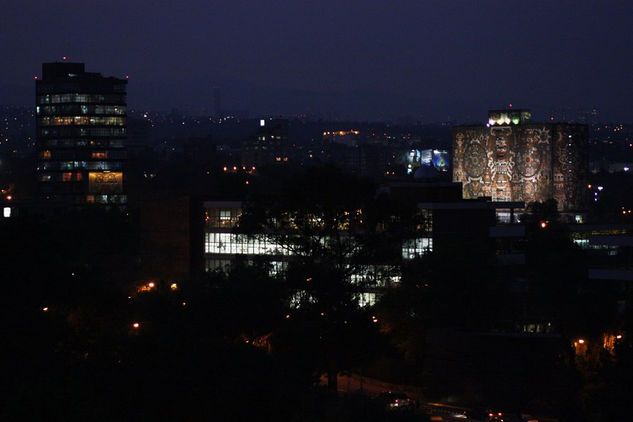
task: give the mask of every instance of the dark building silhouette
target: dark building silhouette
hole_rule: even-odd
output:
[[[290,149],[289,146],[289,123],[287,119],[270,119],[260,119],[255,136],[242,144],[242,165],[248,167],[256,166],[258,167],[278,162],[288,162]]]
[[[100,204],[108,206],[124,207],[127,201],[124,189],[124,163],[126,159],[126,90],[127,80],[111,77],[104,77],[97,73],[85,72],[84,63],[55,62],[42,64],[42,80],[36,80],[37,174],[39,185],[40,199],[48,204],[69,206],[87,204]]]

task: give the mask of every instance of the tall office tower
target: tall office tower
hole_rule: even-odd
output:
[[[508,201],[541,202],[551,198],[556,199],[560,211],[567,212],[583,210],[584,206],[584,189],[586,184],[588,127],[584,125],[561,123],[531,123],[529,110],[490,110],[487,125],[453,127],[453,181],[463,183],[463,198],[491,197],[492,201]]]
[[[37,172],[41,200],[50,205],[71,206],[90,204],[98,204],[110,207],[124,208],[127,201],[124,189],[124,163],[126,159],[126,90],[127,80],[111,77],[104,77],[97,73],[85,72],[84,63],[73,63],[65,62],[46,63],[42,64],[42,78],[36,81]]]
[[[270,118],[266,119],[260,119],[255,136],[243,142],[241,150],[241,165],[248,167],[256,166],[259,167],[279,162],[287,162],[289,153],[289,120],[280,118]]]

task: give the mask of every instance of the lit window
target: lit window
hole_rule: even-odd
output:
[[[4,207],[3,212],[3,216],[6,218],[10,218],[12,212],[11,207]]]
[[[412,239],[404,242],[402,248],[402,255],[403,259],[412,259],[417,258],[423,255],[432,251],[432,238],[419,238],[417,239]]]

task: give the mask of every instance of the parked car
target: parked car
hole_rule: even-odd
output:
[[[383,402],[387,410],[414,410],[416,402],[404,393],[400,392],[384,392],[379,395],[378,399]]]

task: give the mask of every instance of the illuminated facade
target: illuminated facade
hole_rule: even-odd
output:
[[[124,190],[124,164],[126,157],[126,90],[127,80],[110,77],[104,77],[97,73],[85,72],[83,63],[56,62],[42,64],[42,78],[36,81],[37,173],[41,199],[51,204],[78,205],[92,203],[124,208],[127,200]]]
[[[587,125],[559,123],[529,123],[530,113],[526,110],[490,111],[488,123],[480,126],[460,126],[453,128],[453,182],[462,182],[464,199],[489,197],[494,201],[522,201],[526,203],[537,201],[541,202],[551,198],[557,200],[560,211],[575,211],[584,209],[583,188],[585,184],[587,164],[586,148],[588,135]]]
[[[204,209],[204,268],[205,272],[214,271],[228,271],[235,260],[239,258],[249,261],[257,258],[264,259],[268,262],[271,275],[280,275],[286,270],[288,261],[292,259],[294,253],[283,245],[275,243],[270,236],[249,236],[233,232],[238,222],[243,209],[240,201],[208,201],[203,203]],[[400,267],[378,263],[361,266],[358,271],[351,275],[350,283],[357,285],[371,285],[377,288],[364,288],[355,295],[362,306],[375,304],[380,289],[397,284],[401,280]],[[408,240],[402,243],[402,262],[418,258],[432,251],[433,247],[433,240],[429,229],[421,237]]]

